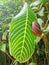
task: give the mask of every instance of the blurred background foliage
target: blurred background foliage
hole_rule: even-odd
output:
[[[49,52],[49,43],[48,45],[49,41],[49,38],[47,34],[45,35],[47,36],[42,37],[45,39],[41,39],[37,46],[37,47],[33,56],[30,60],[28,60],[30,61],[23,64],[18,63],[20,62],[16,62],[14,58],[10,56],[9,51],[8,41],[9,33],[9,25],[10,27],[9,23],[10,23],[12,18],[19,13],[23,6],[24,2],[23,0],[0,0],[0,65],[37,65],[35,64],[38,63],[36,64],[41,65],[49,65],[49,54],[47,53],[44,52],[46,51],[41,51],[41,50],[45,50],[45,45],[47,42],[46,49],[47,52]],[[49,0],[39,0],[41,1],[37,0],[26,0],[27,3],[28,1],[28,3],[32,9],[32,11],[33,9],[36,14],[37,14],[38,22],[40,25],[41,26],[42,24],[42,27],[41,28],[45,26],[46,22],[49,21]],[[44,30],[48,32],[49,30],[49,24],[47,28],[48,29]],[[31,63],[29,62],[33,62],[31,61],[37,62],[36,63]]]

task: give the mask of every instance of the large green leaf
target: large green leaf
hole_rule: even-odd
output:
[[[25,3],[24,6],[19,14],[15,16],[12,20],[10,24],[10,34],[9,43],[10,53],[15,59],[21,63],[23,63],[29,60],[32,55],[34,52],[35,48],[35,44],[34,40],[36,39],[36,36],[32,33],[31,24],[33,21],[37,21],[37,17],[36,16],[32,10],[28,5],[29,4]]]

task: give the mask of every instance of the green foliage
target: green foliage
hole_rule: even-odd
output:
[[[41,0],[42,2],[49,3],[49,0]]]
[[[37,65],[37,64],[33,62],[28,65]]]
[[[2,47],[2,46],[0,43],[0,51]]]
[[[0,50],[4,52],[6,51],[6,44],[4,44],[0,43]]]
[[[23,3],[18,0],[18,1],[17,0],[16,1],[15,0],[13,1],[10,0],[10,1],[7,0],[7,2],[6,3],[0,4],[0,22],[3,22],[6,23],[6,24],[10,22],[13,16],[15,16],[21,9]],[[6,0],[5,0],[6,1]],[[16,4],[17,3],[17,4]]]
[[[35,47],[35,42],[36,36],[32,33],[31,24],[33,21],[37,21],[37,17],[36,16],[32,10],[28,5],[26,2],[23,8],[20,13],[13,18],[10,24],[10,36],[9,43],[10,53],[15,59],[21,63],[23,63],[29,60],[33,53],[34,53]]]
[[[49,33],[49,24],[46,29],[45,28],[44,32]]]
[[[30,6],[29,8],[28,4],[23,11],[22,9],[23,12],[21,14],[20,10],[21,10],[24,3],[24,0],[0,0],[0,65],[49,65],[49,0],[25,0]],[[31,28],[31,23],[34,21],[38,21],[38,22],[40,25],[42,31],[44,35],[43,34],[42,38],[37,37],[33,35]],[[9,37],[9,33],[10,33],[10,45],[9,42],[8,41]],[[10,50],[11,56],[9,53],[9,46],[10,46]],[[9,27],[10,27],[10,31],[9,32]],[[35,11],[36,15],[34,13]],[[16,14],[20,13],[19,14],[19,15]],[[44,41],[44,42],[42,41],[43,39]],[[19,63],[20,61],[22,63]],[[36,17],[37,14],[37,19]],[[31,9],[32,7],[32,11]],[[12,22],[11,20],[12,18]],[[26,21],[27,19],[27,23]],[[26,31],[26,33],[24,32]],[[24,39],[24,43],[23,41]],[[36,42],[36,46],[35,44]],[[17,62],[18,60],[19,62]],[[26,27],[26,30],[25,29]],[[25,62],[26,61],[28,62]],[[26,63],[23,63],[24,62]]]

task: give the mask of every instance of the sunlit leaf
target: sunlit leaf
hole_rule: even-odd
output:
[[[10,34],[9,43],[10,53],[15,59],[21,63],[23,63],[29,60],[32,55],[34,52],[35,48],[35,44],[34,39],[35,41],[36,37],[32,32],[31,24],[33,21],[37,21],[37,17],[36,16],[32,10],[28,5],[26,2],[23,8],[20,13],[13,18],[10,24]]]

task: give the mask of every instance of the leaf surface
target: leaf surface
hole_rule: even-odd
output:
[[[15,59],[21,63],[23,63],[29,60],[32,55],[34,52],[35,48],[35,44],[34,39],[35,41],[36,37],[32,32],[31,24],[33,21],[37,21],[37,17],[36,16],[32,10],[28,5],[29,4],[25,3],[24,6],[18,15],[15,16],[12,20],[10,24],[10,32],[9,43],[10,53]]]

